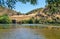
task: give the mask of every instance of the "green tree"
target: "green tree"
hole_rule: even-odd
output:
[[[11,9],[15,7],[15,5],[17,2],[21,2],[25,4],[25,3],[30,2],[32,4],[36,4],[37,2],[37,0],[0,0],[0,6],[7,7]]]
[[[51,13],[55,13],[60,12],[60,0],[46,0],[48,11]]]
[[[11,21],[8,16],[8,15],[5,14],[5,15],[0,16],[0,24],[7,24],[11,23]]]

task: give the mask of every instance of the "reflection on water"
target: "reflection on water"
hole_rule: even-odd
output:
[[[34,30],[25,28],[22,28],[18,29],[9,29],[9,31],[5,32],[6,31],[0,32],[0,39],[43,39],[45,38],[41,35],[38,35]],[[6,29],[5,28],[5,30],[6,30]]]
[[[40,26],[35,26],[31,25],[33,26],[28,26],[16,25],[9,25],[11,26],[7,25],[6,26],[4,25],[0,25],[0,29],[1,27],[0,32],[0,39],[60,39],[60,28],[58,27],[51,27],[39,25]],[[2,28],[2,26],[3,26],[3,27]],[[5,29],[2,29],[3,28]]]

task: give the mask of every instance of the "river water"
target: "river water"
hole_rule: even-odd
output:
[[[18,25],[13,28],[11,27],[11,28],[6,28],[5,25],[4,26],[5,28],[3,29],[2,28],[0,29],[0,39],[60,39],[60,28],[56,28],[56,27],[55,28],[40,27],[40,25],[38,27],[37,26],[20,26],[20,25],[19,26]],[[11,26],[11,25],[10,26]],[[18,26],[18,27],[17,27]]]

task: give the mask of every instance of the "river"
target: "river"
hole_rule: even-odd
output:
[[[9,28],[7,27],[7,28],[5,27],[6,26],[5,24],[4,26],[2,25],[0,26],[2,26],[6,28],[3,28],[3,30],[1,27],[0,32],[0,39],[60,39],[60,28],[58,27],[59,28],[54,27],[56,28],[52,28],[48,27],[48,28],[43,26],[42,28],[42,25],[36,26],[38,25],[32,26],[34,25],[26,26],[28,25],[24,26],[20,25],[16,25],[14,26],[13,24],[14,27]],[[11,26],[12,26],[11,24],[9,27]]]

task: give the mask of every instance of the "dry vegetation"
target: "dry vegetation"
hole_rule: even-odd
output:
[[[15,11],[14,10],[11,10],[6,8],[2,8],[0,7],[0,15],[2,15],[2,14],[7,14],[11,20],[16,20],[18,22],[18,21],[22,21],[22,20],[28,20],[32,18],[35,18],[33,20],[37,18],[38,20],[40,20],[41,22],[45,22],[46,23],[46,22],[52,22],[52,21],[55,22],[56,21],[60,23],[60,14],[59,13],[56,14],[55,12],[54,14],[50,14],[47,12],[46,14],[45,11],[46,11],[46,9],[41,8],[33,10],[25,14],[22,14]],[[54,21],[54,20],[56,20]],[[41,21],[42,20],[42,21]]]

